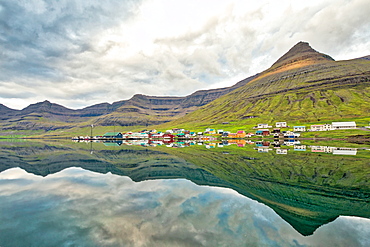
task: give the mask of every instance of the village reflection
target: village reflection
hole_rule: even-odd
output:
[[[292,139],[283,140],[281,139],[272,141],[268,140],[269,141],[259,140],[259,141],[240,139],[233,139],[220,141],[215,138],[208,138],[205,140],[190,140],[176,141],[172,139],[162,140],[141,139],[133,140],[96,140],[92,141],[88,140],[74,140],[74,142],[99,143],[103,144],[105,146],[122,146],[120,145],[135,146],[150,147],[163,146],[171,148],[182,148],[194,146],[203,146],[208,149],[217,148],[222,148],[228,146],[236,146],[242,148],[248,146],[253,148],[256,152],[261,153],[275,152],[277,154],[288,154],[288,152],[301,152],[324,153],[338,155],[356,155],[358,150],[370,150],[370,148],[365,146],[360,148],[328,146],[312,145],[304,145],[300,140]]]

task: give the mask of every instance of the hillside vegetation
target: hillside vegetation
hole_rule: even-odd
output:
[[[252,117],[256,117],[260,120],[275,121],[315,122],[325,120],[339,120],[345,118],[360,118],[370,114],[370,61],[365,59],[357,59],[345,61],[334,61],[328,56],[315,51],[306,43],[300,42],[286,54],[280,59],[269,69],[263,72],[256,78],[245,85],[187,115],[168,124],[179,126],[190,122],[195,125],[216,124],[224,122],[243,121]]]

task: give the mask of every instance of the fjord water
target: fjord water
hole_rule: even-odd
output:
[[[286,148],[287,155],[272,148],[263,153],[254,145],[234,145],[215,148],[211,145],[198,145],[184,148],[123,146],[104,145],[100,143],[58,143],[2,142],[0,149],[0,246],[302,246],[369,246],[370,225],[369,146],[353,144],[333,144],[333,146],[343,145],[357,150],[355,154],[347,155],[322,152],[296,151],[292,148]]]

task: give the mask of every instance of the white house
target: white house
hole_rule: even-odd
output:
[[[334,130],[341,129],[356,129],[356,127],[357,127],[355,122],[354,121],[352,122],[332,122],[332,126]]]
[[[311,126],[310,130],[313,131],[328,131],[333,129],[332,124],[323,124],[319,125],[311,125]]]
[[[276,124],[275,124],[277,128],[283,128],[287,127],[287,123],[285,122],[276,122]]]
[[[264,146],[260,146],[262,147],[258,147],[257,150],[258,153],[267,153],[272,150],[272,149],[266,146],[267,147]]]
[[[306,131],[306,127],[304,126],[294,126],[293,129],[293,131],[301,132]]]
[[[263,123],[259,123],[258,125],[257,123],[257,128],[259,129],[272,128],[272,126],[270,126],[267,124]]]
[[[334,147],[324,146],[311,146],[311,152],[316,152],[331,153],[333,152]]]

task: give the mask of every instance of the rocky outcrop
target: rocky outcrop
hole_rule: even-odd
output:
[[[303,63],[303,62],[312,64],[315,63],[333,61],[335,60],[328,55],[321,53],[320,53],[315,50],[306,42],[299,42],[294,46],[286,53],[275,62],[275,63],[270,67],[275,69],[295,63],[299,62]]]

